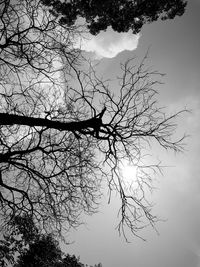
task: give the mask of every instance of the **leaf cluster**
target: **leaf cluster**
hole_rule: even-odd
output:
[[[159,0],[161,1],[153,0],[138,0],[134,1],[126,0],[106,0],[102,1],[96,0],[79,0],[71,1],[49,0],[42,0],[42,3],[50,8],[50,12],[59,19],[59,23],[63,25],[74,25],[79,18],[80,17],[85,19],[88,28],[91,34],[98,34],[102,30],[106,30],[110,25],[114,31],[121,32],[126,32],[130,30],[134,33],[139,33],[142,27],[145,23],[150,23],[159,19],[165,20],[168,19],[172,19],[176,16],[180,16],[184,13],[186,5],[186,0]]]
[[[7,233],[5,233],[2,240],[0,240],[0,249],[1,247],[0,262],[1,266],[9,266],[10,263],[15,267],[28,267],[26,266],[35,267],[39,266],[44,267],[82,267],[84,266],[75,255],[64,254],[60,249],[59,244],[54,237],[50,234],[45,234],[39,233],[39,231],[35,225],[31,216],[23,214],[25,215],[14,217],[7,226]]]

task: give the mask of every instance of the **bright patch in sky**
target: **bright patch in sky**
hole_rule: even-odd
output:
[[[127,161],[124,161],[122,165],[120,167],[123,178],[128,184],[134,183],[136,181],[137,171],[137,167],[128,163]]]
[[[97,58],[112,58],[114,57],[121,52],[125,50],[127,50],[131,51],[137,48],[140,35],[139,34],[135,35],[130,31],[126,33],[117,33],[110,28],[105,31],[106,32],[102,31],[96,36],[94,36],[90,34],[87,35],[87,37],[78,41],[77,47],[81,48],[81,50],[84,50],[88,52],[93,52],[95,53]]]

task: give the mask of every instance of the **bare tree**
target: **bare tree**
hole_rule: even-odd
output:
[[[22,117],[46,118],[53,116],[60,101],[68,95],[61,92],[66,83],[68,71],[72,64],[77,64],[78,50],[73,49],[73,41],[79,32],[78,28],[60,26],[37,0],[31,1],[22,0],[18,1],[9,0],[0,2],[0,21],[1,25],[0,48],[0,91],[1,117],[5,118],[5,114],[15,116],[15,122],[1,122],[1,174],[0,178],[1,188],[1,198],[2,212],[6,215],[24,211],[32,212],[37,200],[39,215],[36,216],[38,220],[42,217],[43,221],[50,226],[52,214],[58,215],[57,208],[62,216],[67,217],[70,226],[76,224],[79,209],[88,210],[90,205],[90,196],[86,197],[88,188],[93,188],[99,181],[90,178],[90,159],[93,155],[92,150],[87,150],[88,141],[82,142],[74,138],[73,134],[52,132],[44,128],[26,127],[20,127]],[[65,119],[77,116],[66,100],[65,104],[67,108],[60,118],[66,115]],[[79,175],[79,179],[75,179],[79,172],[77,168],[77,159],[80,165],[86,166]],[[51,209],[45,203],[49,197],[49,205],[53,205],[50,213],[45,215],[45,210]],[[62,182],[63,176],[71,175],[70,182]],[[85,175],[84,171],[88,173],[87,179],[82,181],[80,176]],[[63,63],[63,55],[68,59],[69,65]],[[38,183],[35,179],[35,175],[43,178]],[[80,159],[79,154],[84,153],[84,159]],[[12,159],[16,158],[18,162],[11,163]],[[64,65],[65,75],[61,75]],[[55,198],[51,198],[56,188]],[[55,177],[58,173],[61,180]],[[60,204],[54,203],[55,199]],[[61,205],[64,210],[60,209],[59,205]],[[54,158],[58,157],[53,164]],[[63,205],[63,202],[67,203],[68,205]],[[65,114],[69,109],[69,114]],[[51,187],[48,187],[50,181]],[[68,199],[72,199],[71,203]]]
[[[121,200],[121,205],[119,210],[120,218],[118,230],[126,237],[125,229],[126,225],[137,236],[137,231],[149,223],[153,226],[157,218],[152,215],[151,206],[146,198],[147,190],[152,188],[151,180],[156,171],[160,168],[159,164],[148,164],[144,159],[145,150],[155,139],[163,148],[178,151],[182,149],[182,139],[173,141],[172,134],[177,125],[173,122],[180,112],[169,116],[157,106],[155,85],[159,84],[158,77],[159,73],[145,67],[144,62],[146,58],[138,65],[134,66],[131,60],[121,65],[121,75],[118,79],[118,88],[113,89],[111,82],[99,78],[91,64],[85,64],[83,69],[80,64],[84,59],[77,50],[73,49],[71,33],[75,34],[77,30],[62,27],[52,20],[48,12],[40,7],[40,1],[4,1],[1,5],[1,15],[2,29],[0,61],[0,186],[0,198],[1,212],[6,220],[13,216],[30,213],[42,229],[60,232],[64,224],[66,228],[79,226],[81,212],[92,214],[96,211],[101,193],[101,184],[106,180],[109,190],[109,200],[113,191],[117,192]],[[126,160],[138,168],[132,184],[127,185],[121,172],[121,166]]]

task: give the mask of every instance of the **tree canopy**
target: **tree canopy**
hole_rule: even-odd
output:
[[[84,264],[80,263],[79,259],[75,255],[71,255],[63,253],[60,249],[59,244],[54,237],[50,234],[45,234],[39,233],[39,229],[35,226],[31,216],[25,214],[23,215],[14,217],[9,223],[6,228],[6,233],[3,234],[3,238],[0,241],[0,266],[5,267],[11,265],[15,267],[28,267],[26,266],[35,267],[84,267]]]
[[[24,0],[20,1],[11,0],[0,2],[1,8],[2,33],[0,37],[0,186],[0,212],[5,224],[14,216],[19,216],[25,213],[30,214],[37,226],[47,231],[56,231],[60,234],[63,227],[68,230],[72,227],[77,227],[81,222],[81,213],[92,214],[96,212],[102,191],[101,185],[107,183],[110,199],[113,191],[117,193],[121,201],[119,209],[120,218],[118,228],[119,232],[125,235],[125,227],[129,228],[133,234],[138,235],[138,230],[150,223],[154,225],[157,219],[151,212],[151,206],[146,197],[147,190],[151,190],[152,177],[160,168],[159,164],[145,161],[146,149],[150,149],[152,142],[157,142],[162,148],[177,151],[182,149],[182,138],[175,140],[172,135],[176,127],[175,119],[182,111],[168,116],[156,101],[157,92],[156,88],[162,75],[145,65],[146,55],[142,61],[136,64],[133,58],[121,65],[121,75],[117,77],[113,87],[112,82],[99,77],[93,64],[84,58],[79,50],[73,48],[74,36],[80,34],[80,28],[59,23],[55,18],[43,5],[39,0],[29,1]],[[136,167],[137,171],[131,186],[126,183],[121,170],[124,160]]]
[[[184,13],[186,5],[186,0],[159,0],[161,1],[153,0],[105,0],[101,1],[97,0],[78,0],[72,1],[50,0],[42,0],[43,5],[50,7],[50,11],[54,16],[58,18],[60,24],[74,25],[79,18],[85,18],[87,26],[91,34],[98,34],[102,30],[106,30],[110,25],[114,31],[121,32],[126,32],[130,30],[134,33],[139,33],[144,23],[150,23],[159,19],[163,20],[172,19],[176,16],[180,16]]]

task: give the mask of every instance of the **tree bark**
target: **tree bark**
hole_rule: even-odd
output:
[[[76,131],[80,131],[88,128],[92,128],[95,129],[97,125],[98,124],[102,123],[101,119],[105,110],[104,108],[101,113],[94,117],[86,120],[69,122],[65,122],[55,121],[44,118],[40,118],[24,116],[13,114],[4,113],[0,113],[0,125],[23,125],[33,127],[44,127],[56,129],[62,131],[72,131],[72,132]]]

